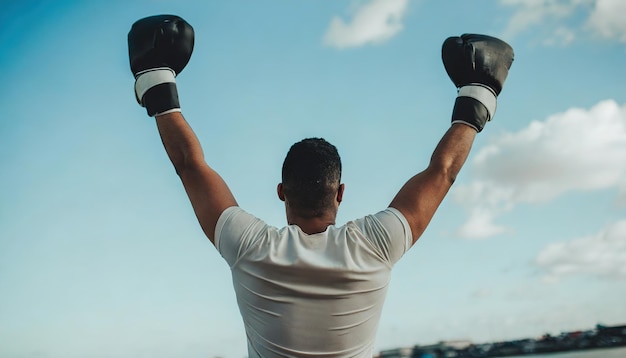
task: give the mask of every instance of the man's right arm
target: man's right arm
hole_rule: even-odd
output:
[[[411,229],[414,244],[426,229],[437,209],[450,189],[467,158],[476,135],[476,130],[470,126],[458,123],[452,125],[441,139],[434,152],[427,168],[410,179],[401,189],[392,201],[390,206],[400,211],[405,217]]]
[[[502,40],[484,35],[466,34],[459,37],[451,37],[445,40],[442,49],[442,58],[446,71],[458,90],[458,94],[452,113],[452,125],[440,141],[433,154],[427,169],[411,178],[402,188],[389,206],[397,209],[405,216],[412,230],[413,244],[421,236],[456,178],[467,158],[477,133],[482,131],[486,123],[492,119],[495,112],[497,100],[513,60],[513,49]]]

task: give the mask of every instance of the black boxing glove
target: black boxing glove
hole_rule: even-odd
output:
[[[135,77],[135,93],[138,103],[145,107],[149,116],[154,116],[171,112],[180,111],[180,107],[175,78],[186,66],[192,54],[194,43],[194,30],[184,19],[174,15],[158,15],[141,19],[133,24],[128,34],[129,57],[131,70]]]
[[[496,109],[497,97],[501,91],[514,58],[513,48],[505,42],[497,38],[484,35],[472,34],[465,34],[460,37],[450,37],[444,41],[442,49],[442,60],[447,73],[458,89],[458,94],[452,114],[452,124],[460,122],[471,126],[480,133],[487,122],[493,118]]]

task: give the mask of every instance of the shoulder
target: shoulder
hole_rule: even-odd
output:
[[[244,210],[237,206],[231,206],[223,211],[219,217],[216,224],[215,235],[215,241],[217,246],[225,232],[248,222],[254,221],[255,217],[248,213]]]
[[[388,208],[377,213],[365,216],[361,218],[349,222],[345,225],[351,226],[349,225],[355,226],[361,229],[369,231],[374,230],[378,234],[384,234],[384,232],[378,232],[382,230],[390,231],[391,234],[398,234],[397,230],[406,231],[410,234],[410,227],[406,218],[400,211],[389,206]]]
[[[354,228],[359,231],[363,239],[375,248],[379,253],[383,257],[392,264],[396,262],[411,247],[412,241],[411,229],[408,222],[404,216],[399,210],[390,207],[375,214],[365,216],[347,223],[348,228]]]
[[[234,260],[250,247],[257,243],[261,238],[270,236],[268,234],[277,229],[265,223],[264,221],[249,213],[237,206],[233,206],[224,210],[218,219],[215,232],[215,246],[223,257],[228,261]]]

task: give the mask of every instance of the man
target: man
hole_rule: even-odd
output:
[[[335,218],[345,189],[341,181],[341,162],[335,146],[319,138],[308,138],[293,145],[286,156],[282,171],[282,181],[277,188],[278,197],[285,203],[288,226],[277,229],[239,208],[232,193],[219,175],[206,164],[200,144],[181,113],[174,77],[188,64],[193,48],[194,30],[181,18],[168,14],[141,19],[132,26],[128,38],[131,69],[136,78],[135,87],[137,100],[155,120],[166,151],[181,179],[203,231],[230,266],[239,307],[245,326],[250,357],[371,357],[375,335],[393,266],[423,233],[466,160],[476,135],[493,116],[497,98],[513,60],[513,52],[509,45],[492,37],[481,35],[466,35],[448,38],[444,43],[442,53],[446,71],[459,90],[452,114],[452,124],[437,146],[426,169],[408,180],[384,211],[349,222],[342,226],[335,226]]]

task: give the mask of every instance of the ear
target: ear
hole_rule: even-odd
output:
[[[336,199],[338,203],[340,203],[342,202],[343,194],[345,189],[345,185],[344,184],[340,184],[339,189],[338,187],[337,195]]]
[[[284,196],[282,183],[279,183],[277,187],[277,192],[278,196],[281,201],[285,201],[285,196]]]

